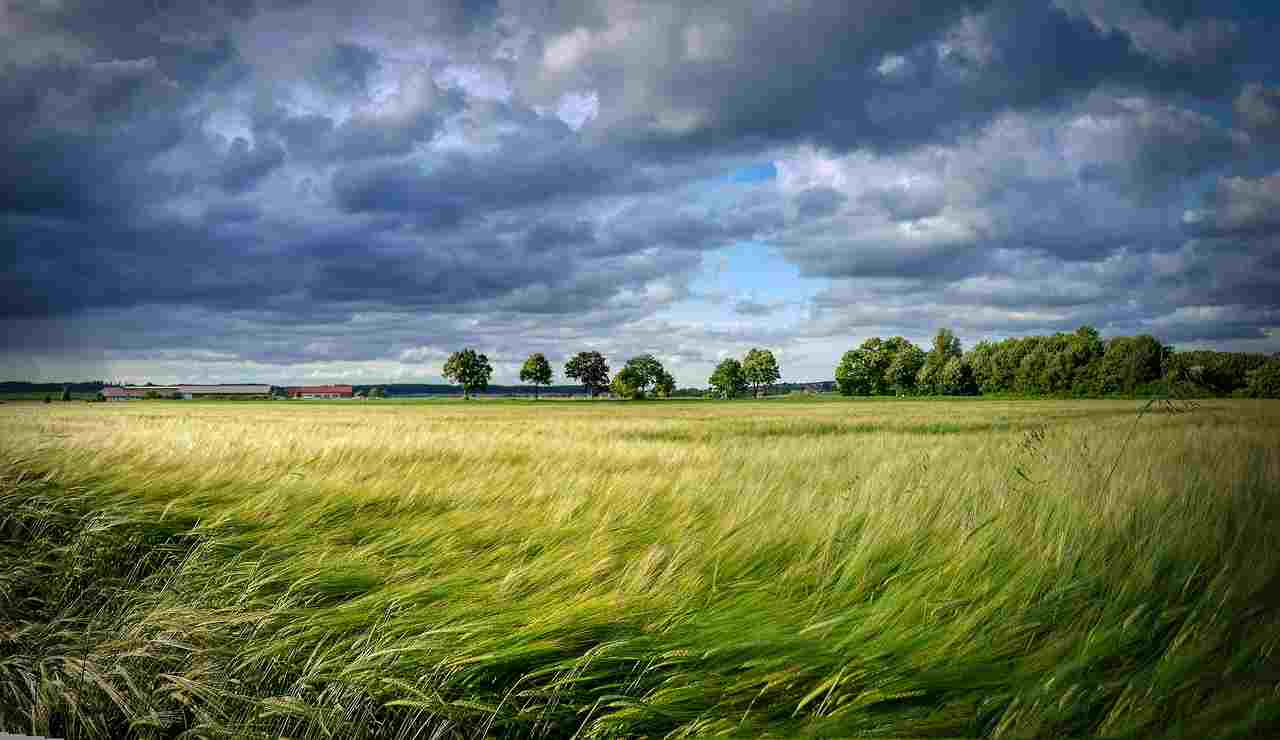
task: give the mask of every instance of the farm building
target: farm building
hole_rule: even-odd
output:
[[[183,385],[176,386],[181,397],[187,399],[219,398],[254,399],[258,398],[265,399],[270,398],[271,386],[263,384],[233,384],[211,385]]]
[[[108,401],[125,401],[130,398],[129,394],[124,388],[115,386],[104,386],[101,391],[103,398]]]
[[[310,386],[290,387],[286,388],[287,395],[291,398],[316,399],[353,398],[353,387],[349,385],[319,385],[317,386]]]

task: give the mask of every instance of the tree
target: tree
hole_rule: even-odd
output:
[[[1164,371],[1166,348],[1156,339],[1148,334],[1129,337],[1116,337],[1107,342],[1106,352],[1101,359],[1101,383],[1103,392],[1131,394],[1136,392],[1139,386],[1159,379]]]
[[[741,364],[745,379],[751,385],[755,398],[760,396],[762,387],[766,389],[781,378],[778,364],[772,352],[767,349],[752,348],[746,354]]]
[[[535,392],[535,400],[538,396],[538,385],[549,385],[552,381],[552,370],[545,356],[540,352],[529,355],[522,367],[519,374],[519,378],[522,382],[533,383]]]
[[[941,328],[935,336],[932,348],[926,356],[924,365],[917,374],[917,386],[923,394],[942,393],[942,375],[947,362],[954,358],[962,357],[962,348],[959,340],[950,329]]]
[[[379,399],[385,397],[385,390],[381,387],[373,387],[368,393],[368,398],[374,398]]]
[[[977,392],[971,368],[962,357],[952,357],[943,368],[940,377],[941,392],[948,395],[970,395]]]
[[[909,395],[916,392],[916,377],[926,361],[926,355],[922,349],[901,337],[894,337],[890,342],[901,340],[897,345],[896,350],[885,372],[884,382],[898,395]]]
[[[664,370],[655,386],[655,394],[662,398],[670,398],[676,390],[674,376]]]
[[[603,355],[594,351],[580,352],[568,361],[565,366],[565,375],[580,382],[588,391],[589,395],[593,398],[604,388],[609,386],[610,382],[609,374],[610,369]]]
[[[632,373],[631,381],[635,384],[642,395],[652,388],[656,389],[666,372],[660,361],[651,354],[645,354],[629,359],[623,369]]]
[[[644,380],[641,372],[628,364],[614,376],[609,386],[611,391],[619,397],[626,399],[643,399],[645,395],[643,384]]]
[[[875,382],[875,375],[872,358],[864,348],[858,348],[845,353],[835,371],[835,380],[840,393],[847,396],[856,395],[871,395]]]
[[[463,386],[464,392],[464,398],[469,399],[472,391],[485,389],[492,374],[492,368],[486,355],[477,353],[470,347],[450,355],[443,368],[443,376]]]
[[[70,386],[64,386],[61,393],[60,400],[66,402],[72,400]]]
[[[747,390],[748,384],[742,368],[742,364],[737,359],[727,358],[718,364],[710,377],[708,382],[718,398],[733,398]]]

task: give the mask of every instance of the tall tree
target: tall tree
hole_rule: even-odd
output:
[[[767,389],[781,378],[780,370],[776,359],[771,351],[767,349],[752,348],[746,354],[741,364],[745,378],[752,388],[754,397],[760,397],[762,388]]]
[[[565,366],[565,376],[576,380],[586,387],[590,396],[594,398],[601,390],[609,385],[610,381],[609,375],[610,369],[604,357],[597,351],[580,352],[569,360]]]
[[[538,397],[538,385],[549,385],[552,381],[552,370],[546,358],[541,352],[530,354],[522,366],[518,378],[523,382],[534,384],[536,400]]]
[[[464,390],[464,398],[469,399],[472,392],[485,389],[492,374],[492,368],[486,355],[478,353],[469,347],[461,351],[455,352],[447,359],[443,369],[443,376],[461,385]]]
[[[727,358],[718,364],[709,379],[709,384],[719,397],[728,399],[733,398],[745,392],[748,386],[741,364],[736,358]]]
[[[943,392],[942,379],[943,372],[947,362],[954,358],[962,357],[962,348],[959,340],[950,329],[942,328],[936,334],[931,349],[926,356],[925,363],[917,375],[917,386],[921,393],[930,394]]]

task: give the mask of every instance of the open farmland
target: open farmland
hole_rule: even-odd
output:
[[[1158,408],[1137,420],[1137,401],[768,401],[753,402],[569,402],[5,404],[0,413],[0,731],[79,737],[169,737],[189,728],[204,736],[382,737],[787,735],[996,736],[1128,735],[1247,736],[1280,730],[1280,401],[1208,401],[1180,414]]]

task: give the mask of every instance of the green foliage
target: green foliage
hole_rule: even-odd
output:
[[[493,371],[486,355],[478,353],[470,347],[450,355],[443,366],[443,376],[462,386],[464,390],[464,398],[469,398],[472,392],[486,388]]]
[[[1274,359],[1246,373],[1247,375],[1247,384],[1245,392],[1249,397],[1258,398],[1280,398],[1280,359]]]
[[[550,385],[552,381],[552,369],[546,358],[541,352],[530,354],[521,367],[519,377],[522,382],[531,383],[535,388],[535,399],[537,396],[537,387],[541,385]]]
[[[663,370],[654,388],[655,395],[661,398],[670,398],[676,391],[676,382],[674,376],[667,371]]]
[[[372,399],[380,399],[385,397],[385,390],[381,387],[372,387],[368,393],[368,397]]]
[[[656,389],[659,384],[663,382],[667,374],[661,362],[651,354],[645,354],[629,359],[620,373],[624,372],[628,374],[625,383],[636,388],[640,397],[652,390]]]
[[[863,348],[848,351],[843,356],[835,372],[835,378],[839,392],[845,396],[858,395],[870,395],[876,386],[875,359],[864,347],[868,346],[864,343]]]
[[[620,398],[630,400],[644,399],[644,392],[640,384],[642,379],[637,372],[629,368],[625,367],[614,375],[609,386],[611,393]]]
[[[946,367],[951,360],[962,358],[962,348],[959,340],[950,329],[941,328],[934,337],[932,348],[927,354],[924,363],[916,375],[916,386],[919,393],[926,394],[946,394],[948,387],[945,375]]]
[[[771,351],[767,349],[752,348],[746,354],[741,364],[743,373],[747,382],[752,388],[754,396],[760,396],[763,389],[766,393],[771,385],[779,381],[781,377],[780,370],[776,359]]]
[[[944,366],[940,374],[938,383],[941,393],[948,395],[972,395],[977,392],[977,388],[970,365],[961,357],[951,357]]]
[[[594,398],[602,389],[609,386],[610,382],[609,374],[610,369],[604,357],[599,352],[591,351],[584,351],[579,353],[566,362],[565,369],[566,377],[576,380],[586,387],[590,396]]]
[[[71,401],[72,399],[71,391],[70,386],[64,386],[61,392],[60,400],[64,402]]]
[[[1228,396],[1238,391],[1243,391],[1249,384],[1248,376],[1251,371],[1261,368],[1273,359],[1262,353],[1218,352],[1212,351],[1189,351],[1176,353],[1169,359],[1166,375],[1173,375],[1193,384],[1206,395]]]
[[[1163,373],[1164,348],[1158,340],[1148,334],[1130,337],[1116,337],[1106,342],[1106,350],[1101,362],[1101,389],[1103,393],[1134,394],[1139,385],[1159,379]]]
[[[999,342],[981,341],[965,357],[972,372],[977,391],[986,394],[1017,393],[1030,395],[1084,396],[1102,394],[1101,361],[1105,348],[1095,328],[1084,326],[1072,333],[1057,333],[1052,335],[1011,338]]]
[[[925,362],[925,356],[922,350],[900,335],[886,340],[876,337],[868,339],[855,350],[845,353],[836,371],[837,388],[845,395],[908,395],[915,392],[919,373]]]
[[[894,336],[884,344],[892,358],[885,372],[884,383],[888,390],[899,396],[910,395],[916,392],[916,378],[926,361],[926,356],[923,350],[901,336]]]
[[[736,358],[727,358],[718,364],[710,377],[708,382],[711,387],[713,395],[718,398],[731,399],[745,392],[749,386],[744,374],[742,365]]]

